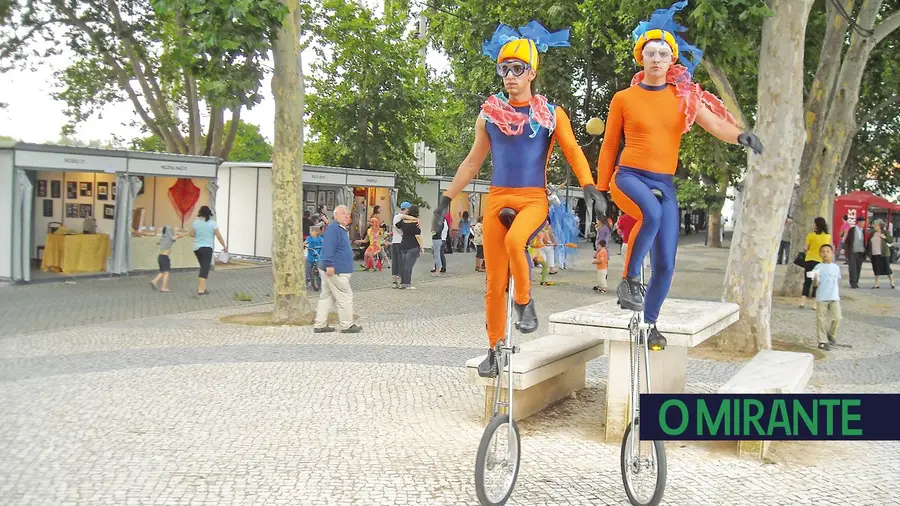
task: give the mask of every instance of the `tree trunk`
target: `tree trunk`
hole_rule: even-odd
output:
[[[771,348],[770,318],[776,255],[782,228],[802,153],[804,132],[803,111],[803,48],[808,16],[813,0],[769,0],[767,4],[774,14],[764,21],[760,57],[756,132],[767,147],[762,155],[748,154],[748,167],[744,181],[740,217],[732,239],[724,286],[724,300],[740,304],[740,319],[718,338],[718,344],[731,350],[745,352]],[[783,51],[786,47],[797,48],[791,51]]]
[[[285,323],[299,320],[309,315],[312,309],[307,296],[305,281],[305,263],[302,240],[302,167],[304,90],[301,61],[300,32],[301,20],[297,1],[283,0],[290,10],[279,30],[274,45],[274,73],[272,81],[272,88],[275,101],[275,124],[272,183],[273,229],[273,252],[274,302],[273,323]]]
[[[799,201],[791,230],[791,258],[804,251],[806,235],[812,230],[814,218],[821,216],[830,224],[830,232],[839,224],[833,222],[831,212],[839,174],[849,153],[849,148],[857,131],[855,116],[863,74],[869,57],[877,42],[875,38],[862,35],[855,31],[850,36],[850,45],[842,61],[839,54],[825,54],[829,43],[827,31],[823,52],[807,110],[808,136],[800,168]],[[781,293],[786,296],[799,296],[803,282],[803,269],[790,263],[782,285]],[[883,0],[863,0],[856,23],[864,28],[873,26]],[[832,11],[828,26],[837,25],[845,29],[836,35],[841,44],[836,47],[838,52],[844,40],[847,23],[838,13]],[[820,77],[827,82],[823,85],[816,85]],[[852,7],[852,1],[843,0]],[[835,81],[829,86],[828,79]]]
[[[721,220],[722,215],[721,208],[708,209],[707,243],[708,248],[722,248],[721,233],[721,229],[722,225]]]

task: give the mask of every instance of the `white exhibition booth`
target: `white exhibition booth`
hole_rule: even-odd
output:
[[[243,256],[262,258],[272,258],[272,163],[252,162],[226,162],[219,165],[217,177],[219,187],[216,205],[216,218],[231,253]],[[352,240],[362,239],[365,234],[367,221],[376,206],[380,206],[381,221],[385,224],[393,213],[396,203],[395,173],[381,171],[304,165],[302,178],[304,209],[314,215],[321,207],[330,219],[334,208],[341,204],[350,206],[352,218],[350,234]]]
[[[0,236],[11,239],[0,250],[0,279],[29,282],[33,263],[39,262],[43,271],[67,274],[106,272],[119,274],[145,268],[155,268],[155,241],[150,226],[157,230],[164,225],[189,228],[199,206],[214,203],[216,167],[220,159],[209,157],[21,143],[0,144]],[[82,233],[89,218],[96,222],[94,233]],[[152,258],[152,266],[145,266],[142,261],[135,262],[135,257]],[[44,256],[53,253],[53,263]]]
[[[450,214],[453,219],[453,224],[451,228],[456,229],[464,211],[468,211],[470,215],[470,220],[473,225],[478,217],[483,214],[486,196],[490,188],[490,182],[476,179],[471,182],[451,202]],[[426,182],[416,184],[416,194],[427,203],[429,209],[421,209],[420,216],[422,220],[422,236],[429,246],[432,234],[431,227],[431,219],[433,215],[433,211],[437,206],[441,194],[450,187],[453,177],[445,176],[425,176]]]

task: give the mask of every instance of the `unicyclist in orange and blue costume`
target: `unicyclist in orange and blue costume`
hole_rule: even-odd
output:
[[[618,302],[623,308],[644,312],[644,320],[651,325],[648,343],[651,349],[665,349],[666,340],[656,327],[657,318],[672,282],[679,231],[679,212],[673,180],[677,164],[681,138],[695,122],[719,140],[748,147],[758,154],[762,152],[762,144],[754,134],[741,131],[721,100],[692,82],[691,72],[702,57],[702,51],[687,44],[677,33],[687,30],[673,21],[673,15],[687,5],[687,0],[680,0],[667,9],[658,9],[647,22],[641,22],[632,34],[635,41],[633,52],[635,60],[645,69],[633,77],[630,87],[615,93],[611,103],[598,164],[598,189],[609,192],[618,207],[637,221],[630,234],[622,281],[617,290]],[[644,297],[640,279],[641,264],[647,253],[651,253],[651,279]],[[687,66],[674,64],[679,60]],[[624,149],[619,150],[624,137]]]
[[[483,246],[487,281],[485,300],[486,324],[490,347],[487,358],[478,368],[479,375],[490,377],[497,375],[496,347],[506,332],[506,292],[510,271],[514,281],[514,298],[519,330],[524,333],[534,332],[539,324],[531,295],[530,262],[525,246],[541,228],[548,216],[547,167],[554,143],[558,142],[587,197],[602,197],[596,187],[587,161],[575,138],[569,118],[563,109],[549,102],[545,96],[532,94],[532,84],[539,66],[539,52],[546,52],[547,48],[569,46],[567,29],[551,33],[534,21],[517,30],[502,23],[483,47],[483,54],[495,60],[497,72],[503,79],[507,95],[499,93],[486,99],[476,123],[474,143],[466,159],[462,162],[450,187],[441,197],[434,216],[441,217],[449,207],[451,201],[477,174],[487,154],[491,151],[493,171],[483,219]],[[500,221],[499,213],[504,208],[514,209],[518,214],[508,231]]]

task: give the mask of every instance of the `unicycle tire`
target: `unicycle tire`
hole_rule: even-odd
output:
[[[514,420],[512,424],[512,431],[515,439],[512,449],[512,476],[507,480],[506,488],[499,491],[486,491],[485,472],[488,461],[488,455],[494,435],[500,430],[506,430],[510,415],[502,414],[493,417],[487,426],[482,437],[477,453],[475,469],[475,487],[478,498],[482,506],[502,506],[508,501],[516,484],[520,461],[521,440],[518,427]],[[506,445],[509,449],[509,441]]]
[[[646,501],[636,497],[628,477],[627,468],[630,464],[627,460],[626,450],[633,425],[630,421],[624,433],[621,448],[620,459],[623,484],[630,503],[635,506],[657,506],[661,501],[664,493],[666,482],[666,458],[664,445],[662,441],[651,441],[656,454],[656,482],[652,496]]]

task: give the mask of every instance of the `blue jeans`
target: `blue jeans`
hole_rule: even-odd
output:
[[[624,211],[638,220],[631,234],[627,253],[626,276],[632,278],[638,278],[643,260],[649,252],[651,257],[651,277],[644,301],[644,320],[651,323],[656,322],[661,306],[665,299],[670,288],[674,272],[676,252],[679,235],[679,212],[676,194],[673,184],[673,176],[624,167],[620,167],[614,175],[613,185],[615,189],[612,193],[617,205]],[[651,192],[652,188],[660,190],[664,196],[661,201]]]

